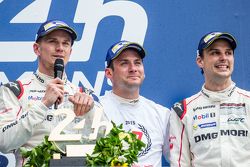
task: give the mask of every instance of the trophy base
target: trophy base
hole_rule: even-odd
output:
[[[49,165],[49,167],[82,167],[86,166],[86,158],[84,157],[64,157],[64,156],[60,159],[51,159]]]

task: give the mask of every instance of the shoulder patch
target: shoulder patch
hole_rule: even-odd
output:
[[[182,101],[175,103],[172,107],[172,108],[180,118],[181,120],[183,118],[186,113],[186,100],[182,100]]]
[[[15,82],[10,82],[6,84],[4,84],[4,86],[10,89],[18,99],[22,96],[23,92],[23,87],[21,82],[19,81],[13,81]]]

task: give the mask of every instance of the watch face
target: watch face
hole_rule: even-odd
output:
[[[103,108],[101,104],[95,101],[94,107],[87,113],[83,116],[76,117],[73,110],[73,104],[70,108],[68,104],[66,108],[60,108],[54,111],[55,118],[58,123],[56,127],[52,131],[48,139],[53,142],[60,151],[65,154],[67,153],[66,146],[72,145],[79,146],[80,149],[82,145],[95,145],[97,139],[105,136],[112,129],[112,125],[103,111]]]

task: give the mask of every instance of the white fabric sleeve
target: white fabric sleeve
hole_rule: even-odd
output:
[[[6,87],[2,86],[0,89],[0,151],[5,153],[18,148],[27,142],[32,135],[36,125],[41,123],[45,118],[46,112],[48,109],[44,104],[39,101],[26,107],[24,107],[10,89]]]
[[[190,167],[191,165],[191,156],[190,151],[188,138],[187,133],[185,129],[185,125],[182,122],[180,118],[173,109],[171,109],[170,122],[170,132],[169,136],[170,144],[170,154],[169,158],[171,167],[180,167],[178,166],[185,167]]]
[[[170,122],[169,124],[170,119],[169,121],[170,117],[170,110],[168,108],[164,108],[165,116],[163,120],[163,138],[164,136],[163,140],[164,144],[163,142],[163,147],[162,151],[163,157],[164,157],[166,161],[170,161],[168,160],[169,152],[169,126]]]

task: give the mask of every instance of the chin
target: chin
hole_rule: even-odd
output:
[[[226,73],[222,74],[218,74],[217,76],[221,78],[225,78],[226,79],[231,77],[231,73]]]
[[[129,82],[128,85],[131,87],[139,87],[141,84],[141,82],[135,82],[137,83],[133,82],[134,83]]]

